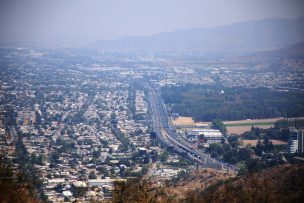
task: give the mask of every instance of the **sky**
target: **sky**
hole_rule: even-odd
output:
[[[149,35],[157,33],[197,27],[210,27],[244,21],[255,20],[267,18],[295,18],[304,15],[304,0],[48,0],[0,0],[0,38],[30,38],[45,39],[54,38],[101,39],[113,39],[126,36],[130,36]]]

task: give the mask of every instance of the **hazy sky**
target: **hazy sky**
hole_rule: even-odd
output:
[[[196,27],[207,27],[243,21],[273,17],[290,18],[294,18],[304,15],[304,0],[148,0],[48,0],[50,1],[42,0],[0,0],[0,38],[7,36],[14,37],[37,37],[48,38],[56,36],[77,37],[87,38],[91,37],[100,38],[115,38],[130,35],[146,35],[156,33]]]

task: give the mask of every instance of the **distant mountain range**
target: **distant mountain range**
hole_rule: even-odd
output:
[[[180,52],[189,51],[205,53],[209,52],[220,53],[237,53],[278,49],[304,40],[304,16],[296,19],[266,19],[254,21],[243,22],[210,28],[197,28],[157,34],[148,36],[134,36],[126,37],[115,40],[99,40],[87,46],[105,51],[144,51],[167,52]]]

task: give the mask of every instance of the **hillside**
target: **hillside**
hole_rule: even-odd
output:
[[[226,62],[243,63],[251,64],[260,65],[267,69],[274,71],[304,71],[304,41],[285,47],[270,51],[263,51],[252,54],[245,55],[241,56],[236,56],[224,58]]]
[[[238,177],[233,177],[234,175],[228,172],[222,172],[209,169],[202,169],[189,174],[185,174],[181,177],[172,181],[164,186],[152,186],[145,180],[133,179],[129,179],[126,183],[122,182],[116,184],[114,192],[114,197],[113,202],[139,202],[143,203],[154,202],[160,202],[164,203],[171,202],[189,202],[194,203],[217,202],[266,202],[264,203],[273,202],[283,203],[296,202],[304,202],[304,183],[303,179],[304,173],[304,164],[293,165],[288,164],[281,165],[256,173]]]
[[[188,193],[184,201],[185,202],[225,202],[304,202],[304,183],[303,179],[304,173],[304,164],[299,165],[285,165],[277,166],[261,172],[220,182],[211,186],[204,190],[198,189]]]
[[[11,202],[18,203],[37,203],[41,201],[37,200],[37,196],[36,192],[34,188],[32,179],[26,174],[21,171],[16,171],[11,163],[5,158],[4,158],[2,154],[0,154],[0,202],[3,203],[7,203]]]
[[[269,50],[287,46],[304,40],[304,17],[296,19],[268,19],[236,23],[232,24],[209,28],[197,28],[157,34],[148,36],[132,36],[114,40],[99,40],[89,45],[90,48],[94,48],[106,51],[172,51],[176,52],[185,51],[211,52],[222,53],[232,53],[236,52],[241,53],[250,51]]]
[[[270,64],[268,68],[272,70],[279,71],[303,71],[304,69],[304,41],[301,42],[273,52],[268,53],[270,56],[271,60]]]
[[[186,174],[175,182],[173,179],[172,183],[173,183],[170,187],[169,185],[169,190],[176,195],[177,199],[181,200],[185,198],[190,191],[191,194],[191,191],[198,189],[203,190],[212,185],[220,181],[226,180],[230,178],[235,177],[234,173],[229,171],[225,172],[226,171],[220,171],[212,169],[201,169],[188,174]]]
[[[278,58],[283,59],[303,59],[304,55],[304,41],[297,43],[280,49],[272,51],[264,52],[263,52],[259,55],[263,55],[266,57]]]

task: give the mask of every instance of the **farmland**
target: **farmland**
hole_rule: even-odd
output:
[[[224,121],[224,123],[227,129],[228,134],[235,134],[239,135],[245,132],[250,130],[252,126],[261,128],[265,129],[266,128],[274,127],[274,123],[279,120],[284,119],[281,117],[277,117],[279,118],[263,119],[246,120],[230,121]],[[172,118],[172,121],[173,125],[180,126],[189,126],[197,127],[211,124],[211,122],[195,122],[191,117],[187,117],[181,116],[173,120]]]
[[[243,144],[243,145],[247,145],[256,146],[256,145],[258,141],[259,140],[242,140]],[[271,141],[273,145],[287,145],[287,142],[279,140],[272,139],[269,141]]]

